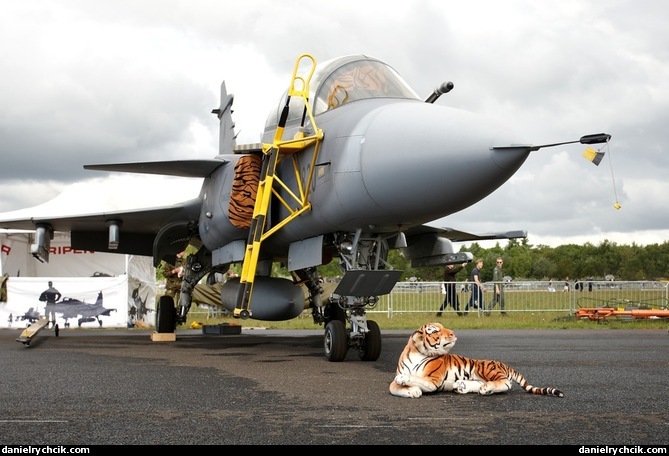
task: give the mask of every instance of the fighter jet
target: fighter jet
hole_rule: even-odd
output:
[[[114,309],[105,308],[103,305],[103,293],[99,292],[95,303],[91,304],[77,299],[66,297],[54,304],[47,305],[46,313],[49,315],[53,312],[60,315],[65,321],[64,326],[69,328],[70,324],[68,320],[76,318],[80,328],[83,323],[97,321],[101,328],[104,322],[99,318],[102,316],[109,316]]]
[[[139,292],[141,285],[136,288],[132,290],[132,302],[130,307],[129,312],[130,319],[132,323],[142,320],[146,317],[147,313],[153,311],[153,309],[148,308],[146,304],[146,298],[142,299]]]
[[[426,224],[473,205],[505,183],[521,166],[532,152],[544,147],[573,143],[596,144],[609,141],[610,134],[587,135],[575,140],[535,146],[503,124],[475,114],[435,103],[455,86],[450,82],[442,83],[425,99],[420,98],[395,69],[378,59],[363,55],[349,55],[318,64],[313,56],[304,53],[297,58],[288,87],[268,116],[260,144],[237,144],[232,112],[233,98],[222,82],[220,106],[212,111],[220,121],[219,153],[212,159],[84,165],[89,170],[141,173],[198,178],[203,180],[199,196],[172,206],[139,210],[46,217],[12,217],[11,213],[0,214],[0,227],[36,229],[32,253],[38,260],[47,261],[52,231],[70,231],[73,248],[152,256],[156,267],[163,260],[174,263],[176,254],[192,244],[198,251],[189,257],[178,303],[165,295],[158,300],[157,332],[172,332],[187,319],[193,287],[208,273],[225,273],[232,264],[241,264],[241,277],[223,284],[220,303],[236,317],[275,321],[295,318],[306,309],[302,286],[308,289],[308,304],[315,324],[324,325],[324,350],[328,361],[343,361],[349,349],[356,349],[362,361],[375,361],[381,354],[381,333],[377,322],[367,319],[366,311],[393,288],[402,273],[387,262],[390,249],[398,249],[416,266],[440,265],[473,260],[470,253],[456,252],[452,243],[473,240],[524,238],[526,231],[474,234]],[[342,281],[326,296],[318,278],[317,267],[335,260],[342,268]],[[270,276],[274,262],[285,265],[292,278]]]
[[[32,307],[30,307],[27,312],[26,311],[23,315],[19,315],[16,317],[16,321],[27,321],[30,323],[34,323],[38,320],[40,319],[40,315],[38,311],[34,310],[36,309]],[[11,318],[9,322],[11,323]],[[10,316],[11,317],[11,313]]]

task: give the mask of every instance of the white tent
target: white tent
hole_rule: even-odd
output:
[[[46,314],[46,303],[39,298],[50,282],[61,295],[54,306],[56,322],[61,327],[129,327],[140,321],[153,326],[155,320],[156,272],[150,257],[79,250],[71,248],[69,233],[55,233],[50,245],[49,262],[43,263],[33,258],[29,249],[34,240],[34,233],[30,231],[10,230],[0,230],[0,285],[2,289],[0,296],[0,327],[23,328],[36,318]]]

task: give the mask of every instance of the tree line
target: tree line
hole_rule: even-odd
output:
[[[581,279],[606,280],[607,275],[621,281],[666,280],[669,276],[669,242],[644,246],[636,245],[619,245],[614,242],[604,241],[597,245],[586,243],[582,245],[570,244],[554,247],[543,245],[532,246],[527,239],[510,239],[504,247],[497,243],[493,248],[484,248],[477,243],[470,244],[469,248],[461,247],[460,252],[471,252],[474,259],[483,258],[484,265],[481,275],[483,281],[491,281],[496,258],[501,256],[504,260],[504,275],[509,276],[516,280],[572,280]],[[399,250],[390,250],[388,261],[394,268],[405,271],[399,281],[405,281],[412,277],[417,277],[424,281],[441,281],[443,277],[443,266],[412,268],[409,260],[405,259]],[[324,278],[342,276],[338,261],[334,260],[327,265],[319,267],[319,271]],[[465,281],[474,266],[473,262],[458,275],[458,281]]]

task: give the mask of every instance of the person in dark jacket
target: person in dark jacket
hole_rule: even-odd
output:
[[[476,259],[476,266],[472,270],[470,275],[471,287],[471,296],[464,310],[466,314],[471,306],[474,309],[484,308],[483,301],[483,297],[484,289],[481,281],[480,272],[483,267],[483,258]]]
[[[485,315],[489,315],[491,310],[499,303],[501,311],[501,315],[507,315],[505,311],[505,305],[503,281],[504,281],[503,266],[503,259],[499,256],[496,260],[496,265],[493,271],[493,296],[490,303],[489,303],[487,311]]]
[[[39,301],[46,302],[45,311],[45,315],[48,319],[51,314],[51,319],[49,320],[54,327],[56,319],[55,310],[55,306],[56,302],[60,299],[62,295],[58,290],[53,287],[53,282],[49,280],[47,289],[40,294]]]
[[[460,317],[463,315],[460,309],[459,299],[457,294],[456,283],[456,275],[467,266],[466,261],[460,265],[456,265],[450,264],[446,265],[444,272],[444,278],[445,298],[436,315],[438,317],[440,317],[445,308],[450,304]]]

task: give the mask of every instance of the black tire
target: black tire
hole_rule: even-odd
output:
[[[158,308],[156,314],[156,332],[161,333],[174,333],[176,326],[176,309],[174,303],[174,299],[170,296],[161,296],[158,303]]]
[[[346,328],[343,322],[339,320],[332,320],[326,325],[324,337],[324,342],[325,354],[328,360],[332,362],[339,362],[345,359],[348,349],[348,345]]]
[[[362,361],[376,361],[380,356],[382,348],[382,341],[381,332],[378,324],[372,320],[367,320],[367,327],[369,331],[366,334],[362,345],[359,351],[359,356]]]

